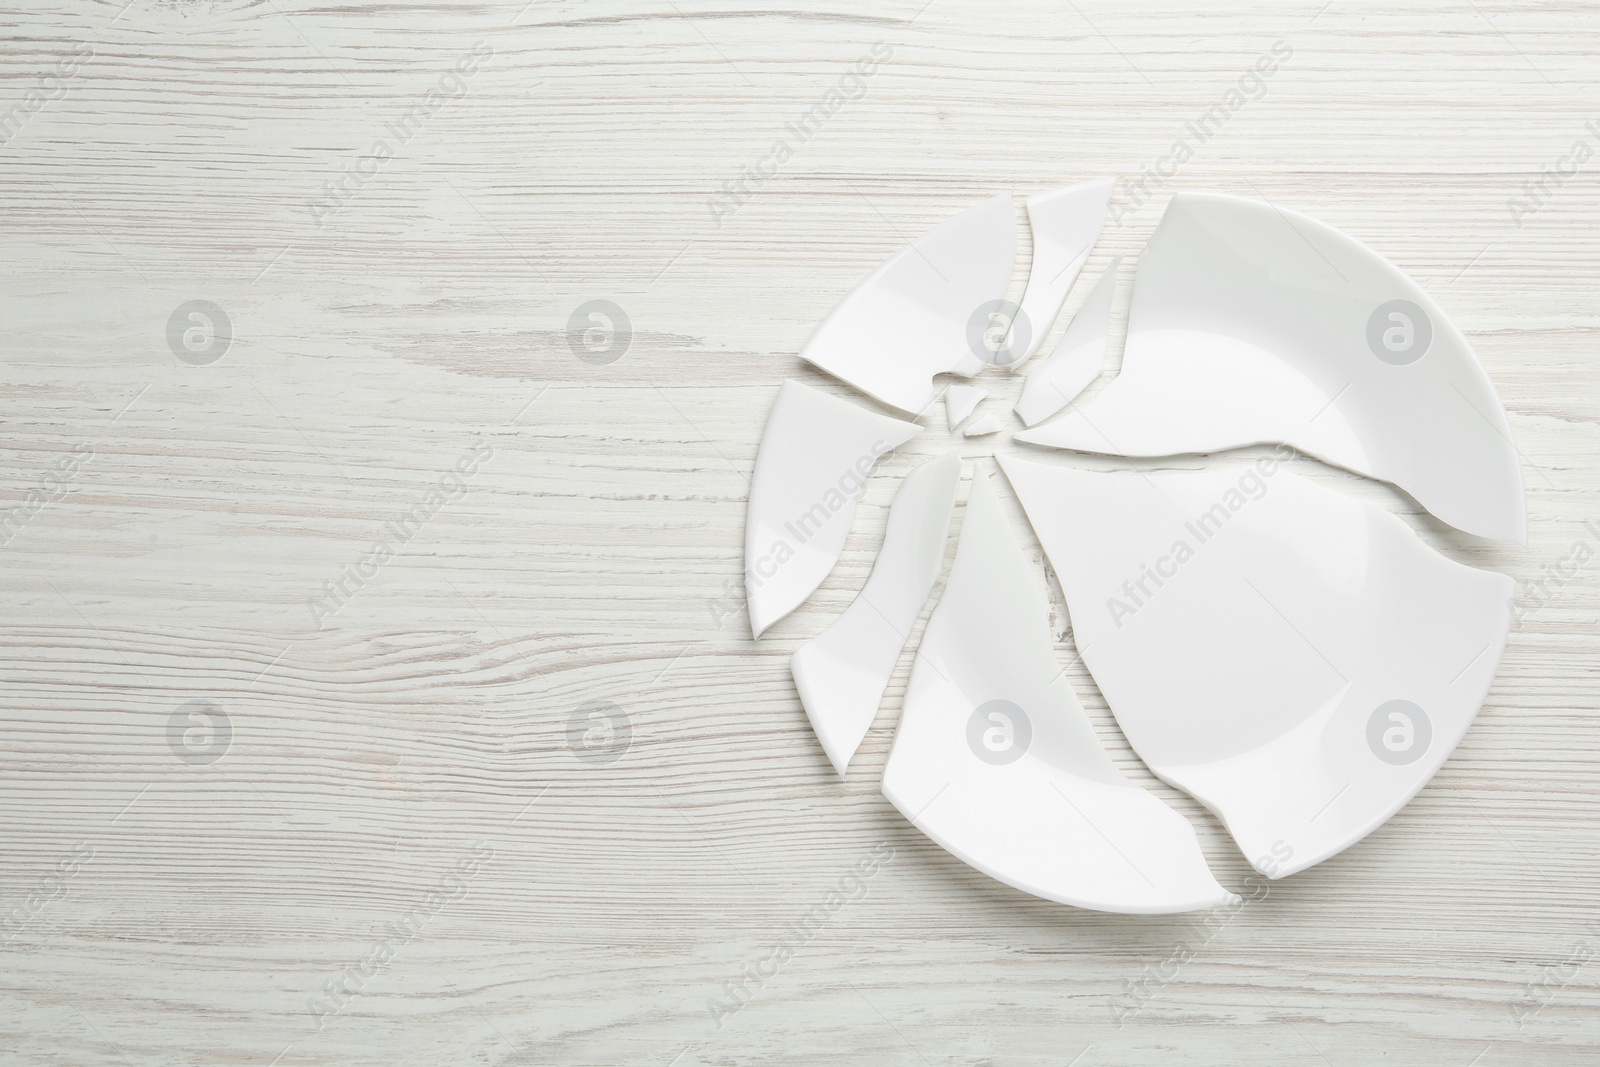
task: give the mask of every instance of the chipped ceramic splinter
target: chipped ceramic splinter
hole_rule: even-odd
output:
[[[1055,657],[1043,587],[1021,553],[988,474],[975,475],[955,561],[941,600],[930,618],[909,682],[902,717],[885,775],[883,793],[918,828],[956,856],[988,875],[1033,895],[1079,907],[1126,913],[1173,913],[1213,907],[1238,900],[1214,881],[1188,822],[1148,792],[1125,780],[1108,758]]]
[[[905,478],[891,505],[884,540],[870,577],[855,601],[828,629],[794,653],[791,665],[797,688],[812,725],[836,771],[842,776],[870,726],[905,642],[942,568],[960,469],[959,453],[951,452],[917,468]]]
[[[970,416],[982,399],[988,395],[988,391],[978,387],[956,383],[949,386],[945,396],[948,429],[955,431],[960,423]]]
[[[1104,178],[1034,196],[1026,202],[1034,245],[1030,273],[1019,312],[1009,330],[1005,348],[996,356],[996,364],[1016,372],[1037,350],[1059,314],[1067,296],[1103,229],[1115,180]]]
[[[1029,428],[1056,413],[1078,396],[1099,374],[1103,366],[1112,304],[1116,288],[1116,271],[1121,259],[1120,255],[1113,259],[1070,324],[1058,345],[1047,359],[1028,374],[1021,396],[1014,409]]]
[[[889,258],[855,287],[817,328],[800,354],[802,358],[893,407],[918,415],[925,413],[936,396],[932,378],[943,372],[969,377],[988,363],[982,340],[1011,280],[1015,258],[1016,228],[1010,193],[992,198],[944,222]]]
[[[1465,337],[1415,283],[1371,249],[1316,219],[1256,200],[1217,194],[1175,194],[1139,262],[1121,373],[1090,401],[1054,423],[1016,435],[1024,442],[1114,455],[1153,456],[1211,452],[1260,443],[1284,443],[1338,466],[1398,485],[1441,520],[1472,534],[1521,542],[1527,537],[1521,470],[1501,403]]]
[[[993,434],[1005,428],[1005,422],[1002,416],[990,411],[976,419],[962,431],[965,437],[972,438]]]
[[[1293,874],[1336,854],[1380,827],[1429,781],[1461,739],[1485,698],[1507,639],[1513,583],[1507,576],[1463,566],[1433,551],[1395,516],[1280,469],[1271,456],[1243,469],[1154,474],[1093,472],[1011,459],[1001,461],[1065,590],[1075,642],[1131,745],[1158,776],[1200,800],[1222,819],[1249,861],[1270,878]]]
[[[770,415],[758,453],[748,506],[745,545],[747,600],[753,635],[758,639],[768,627],[794,609],[820,585],[839,558],[865,480],[881,457],[922,431],[919,426],[878,414],[792,380],[786,380]]]

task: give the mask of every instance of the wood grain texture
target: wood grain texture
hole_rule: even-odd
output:
[[[0,13],[0,119],[22,106],[0,145],[5,508],[52,487],[0,550],[0,1003],[0,1062],[22,1064],[1168,1064],[1593,1064],[1600,1056],[1598,559],[1526,607],[1481,718],[1433,784],[1371,838],[1229,916],[1148,918],[1084,913],[1023,896],[967,868],[909,827],[876,791],[911,659],[904,657],[860,758],[841,783],[812,736],[789,679],[787,656],[844,608],[866,577],[898,476],[950,445],[941,414],[873,480],[839,567],[807,605],[756,645],[736,607],[747,483],[767,410],[785,375],[852,396],[795,359],[810,329],[860,276],[911,236],[987,194],[1142,173],[1277,40],[1294,55],[1155,197],[1107,231],[1084,275],[1143,245],[1170,190],[1217,187],[1305,210],[1371,243],[1430,290],[1471,338],[1504,400],[1525,464],[1532,532],[1527,550],[1474,541],[1431,522],[1400,494],[1303,461],[1305,472],[1396,510],[1453,557],[1534,580],[1599,523],[1599,150],[1595,4],[1203,5],[893,0],[789,7],[705,0],[397,4],[264,0],[31,0]],[[737,210],[717,218],[707,205],[880,41],[893,56]],[[308,606],[477,446],[493,452],[334,615]],[[1219,879],[1237,888],[1248,870],[1216,822],[1137,764],[1081,666],[1068,673],[1124,769],[1193,819]],[[707,1010],[884,842],[893,858],[726,1017]],[[235,336],[219,362],[190,366],[167,347],[168,317],[196,298],[225,308]],[[568,316],[591,298],[625,307],[634,335],[621,360],[595,367],[568,348]],[[626,713],[632,742],[613,763],[583,761],[569,747],[571,715],[598,700]],[[223,710],[232,739],[215,762],[184,762],[168,724],[191,700]],[[1506,202],[1549,166],[1571,170],[1519,224]],[[425,105],[394,158],[366,163],[377,139]],[[352,167],[372,170],[336,212],[317,200]],[[1010,406],[1020,382],[991,374],[989,407]],[[1007,443],[957,440],[973,461]]]

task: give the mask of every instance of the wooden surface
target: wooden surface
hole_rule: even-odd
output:
[[[788,654],[845,606],[866,576],[898,476],[949,445],[942,414],[873,481],[840,565],[812,601],[756,645],[737,601],[747,480],[768,408],[785,375],[853,395],[795,359],[810,330],[860,276],[913,235],[976,200],[1151,167],[1280,40],[1294,53],[1152,199],[1106,230],[1085,275],[1142,246],[1172,189],[1223,188],[1310,212],[1372,244],[1428,288],[1471,338],[1505,402],[1525,463],[1532,541],[1525,551],[1451,534],[1390,490],[1298,463],[1402,514],[1454,557],[1533,580],[1600,522],[1597,333],[1600,117],[1593,3],[1199,5],[913,0],[782,7],[699,0],[402,4],[248,0],[27,0],[0,14],[0,160],[5,502],[24,516],[1,549],[0,1062],[8,1064],[1261,1064],[1593,1064],[1600,1056],[1600,810],[1595,723],[1600,557],[1527,605],[1480,720],[1431,786],[1370,839],[1225,917],[1119,918],[1030,899],[967,868],[909,827],[877,792],[910,659],[906,653],[857,765],[839,782],[810,731],[789,679]],[[733,212],[707,205],[878,46],[892,54]],[[1238,889],[1249,872],[1216,822],[1132,760],[1086,673],[1068,672],[1122,766],[1192,818],[1220,880]],[[212,300],[232,321],[232,345],[207,366],[176,358],[167,320],[189,300]],[[632,344],[607,366],[575,358],[567,318],[594,298],[626,309]],[[335,613],[310,606],[349,565],[369,574]],[[597,701],[626,715],[627,742],[583,729]],[[991,373],[989,409],[1008,407],[1020,382]],[[385,526],[420,504],[425,518],[402,544]],[[1536,211],[1507,204],[1551,167]],[[354,168],[363,180],[346,199],[325,192]],[[974,459],[1010,444],[958,441]]]

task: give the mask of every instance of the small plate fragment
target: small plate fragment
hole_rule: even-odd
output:
[[[965,437],[972,438],[993,434],[1005,428],[1005,422],[1003,416],[990,411],[976,419],[962,431]]]
[[[960,423],[970,416],[982,399],[988,395],[987,390],[974,386],[955,383],[948,387],[945,396],[948,429],[954,432]]]
[[[786,380],[770,415],[758,453],[748,506],[745,545],[747,602],[753,634],[755,638],[805,600],[825,578],[839,558],[859,498],[878,459],[922,431],[921,427],[876,413],[792,380]]]
[[[1189,822],[1148,792],[1127,781],[1108,758],[1055,657],[1042,580],[1022,555],[988,474],[975,474],[952,572],[926,629],[910,678],[902,716],[884,778],[883,794],[917,827],[951,853],[993,878],[1045,899],[1102,911],[1149,914],[1194,911],[1237,901],[1210,875]]]
[[[1463,566],[1433,551],[1398,517],[1292,474],[1270,456],[1246,468],[1168,473],[1100,473],[1011,459],[1001,460],[1065,590],[1074,640],[1130,743],[1157,776],[1197,798],[1221,818],[1252,865],[1272,878],[1295,873],[1335,855],[1381,826],[1428,782],[1459,742],[1485,698],[1508,636],[1513,581],[1507,576]]]
[[[828,629],[796,651],[791,662],[792,673],[808,717],[831,762],[841,777],[872,723],[903,646],[943,566],[961,464],[958,452],[951,452],[916,468],[905,478],[891,505],[885,536],[869,579],[854,602]]]

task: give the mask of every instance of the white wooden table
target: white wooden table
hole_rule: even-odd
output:
[[[1408,517],[1442,551],[1528,580],[1600,546],[1597,337],[1600,9],[1583,3],[1200,5],[915,0],[782,6],[698,0],[404,4],[239,0],[29,0],[0,15],[0,318],[4,339],[4,617],[0,650],[0,1062],[22,1064],[1245,1064],[1593,1064],[1600,1056],[1600,789],[1596,785],[1600,555],[1529,597],[1480,721],[1432,785],[1371,838],[1222,920],[1105,916],[1030,899],[967,868],[909,827],[877,792],[910,659],[906,653],[861,757],[841,783],[812,736],[789,679],[787,656],[845,606],[866,576],[898,476],[950,444],[941,415],[874,480],[839,567],[809,604],[756,645],[738,602],[747,481],[768,407],[785,375],[853,395],[795,359],[811,328],[862,274],[913,235],[983,196],[1171,167],[1173,144],[1280,40],[1293,55],[1099,244],[1085,276],[1146,240],[1171,190],[1217,187],[1305,210],[1373,244],[1429,289],[1470,336],[1501,393],[1525,461],[1532,534],[1526,551],[1451,534],[1393,491],[1299,464]],[[1124,768],[1192,818],[1219,879],[1237,888],[1248,869],[1216,822],[1133,760],[1087,674],[1071,678]],[[568,343],[569,316],[591,299],[623,307],[632,339],[613,363],[585,362]],[[865,862],[864,889],[801,935],[795,929]],[[189,316],[191,300],[221,308],[232,338]],[[1009,406],[1019,381],[991,373],[994,407]],[[1013,445],[991,438],[958,443],[974,459]],[[822,100],[829,114],[802,137],[790,128]]]

